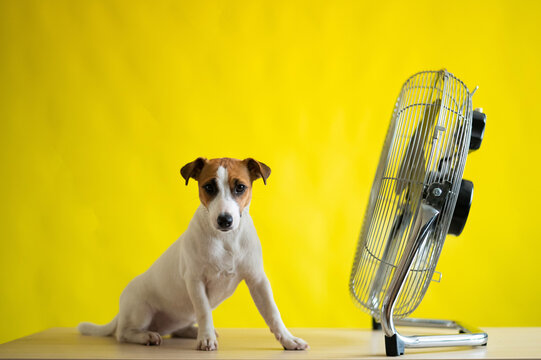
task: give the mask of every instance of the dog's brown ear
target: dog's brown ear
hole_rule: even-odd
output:
[[[181,168],[180,172],[182,176],[186,181],[186,185],[187,185],[190,178],[195,178],[193,179],[198,180],[198,177],[207,160],[207,159],[203,157],[200,157],[195,160],[194,161],[187,164]]]
[[[262,178],[265,185],[266,185],[266,179],[270,176],[271,170],[267,165],[252,158],[248,158],[242,161],[245,163],[249,171],[252,182],[253,181],[259,178]]]

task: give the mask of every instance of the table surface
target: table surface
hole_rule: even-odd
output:
[[[268,329],[256,329],[230,328],[218,329],[219,350],[214,352],[195,351],[195,340],[166,338],[161,346],[147,346],[132,344],[119,344],[113,337],[100,337],[82,336],[73,328],[53,328],[48,330],[25,337],[0,345],[0,358],[23,359],[50,358],[68,359],[233,359],[385,359],[383,332],[364,329],[323,328],[307,328],[291,329],[292,333],[305,339],[310,345],[310,349],[306,351],[284,351]],[[541,328],[484,328],[489,335],[488,345],[481,347],[463,347],[420,349],[406,349],[406,354],[399,359],[474,359],[478,358],[495,359],[526,359],[541,358]],[[427,329],[426,333],[442,333],[438,330]],[[403,334],[412,334],[408,330]],[[415,331],[420,334],[419,327]]]

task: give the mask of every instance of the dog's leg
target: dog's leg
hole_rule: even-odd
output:
[[[162,339],[159,333],[147,330],[152,320],[153,314],[150,308],[144,304],[121,302],[120,310],[118,318],[118,324],[116,336],[119,342],[126,342],[147,345],[161,345]]]
[[[212,317],[212,312],[206,292],[204,283],[198,279],[188,279],[186,282],[188,293],[194,308],[198,326],[197,345],[198,350],[212,351],[217,349],[218,345],[214,329]]]
[[[171,335],[172,337],[183,338],[197,339],[198,333],[198,328],[192,324],[186,327],[185,327],[173,332]]]
[[[251,295],[260,313],[276,338],[286,350],[304,350],[308,348],[308,344],[303,340],[292,335],[285,326],[282,320],[278,309],[273,298],[271,286],[265,274],[264,273],[257,277],[246,280]]]
[[[172,337],[183,338],[197,339],[198,333],[198,328],[193,324],[186,327],[180,329],[176,331],[171,334]],[[215,329],[215,334],[218,339],[219,335]]]

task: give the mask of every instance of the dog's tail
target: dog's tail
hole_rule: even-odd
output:
[[[104,325],[98,325],[88,322],[82,322],[78,325],[77,329],[82,335],[101,336],[108,336],[112,335],[115,331],[117,326],[117,315],[110,323]]]

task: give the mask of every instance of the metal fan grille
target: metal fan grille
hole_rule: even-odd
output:
[[[423,196],[429,185],[435,182],[450,182],[451,190],[433,229],[414,259],[412,267],[396,303],[393,316],[397,318],[408,316],[420,303],[429,285],[449,227],[464,169],[470,138],[472,113],[471,94],[462,82],[446,71],[419,72],[410,78],[404,84],[397,100],[374,181],[358,244],[350,280],[350,290],[357,303],[378,320],[383,300],[395,270],[402,256]]]

